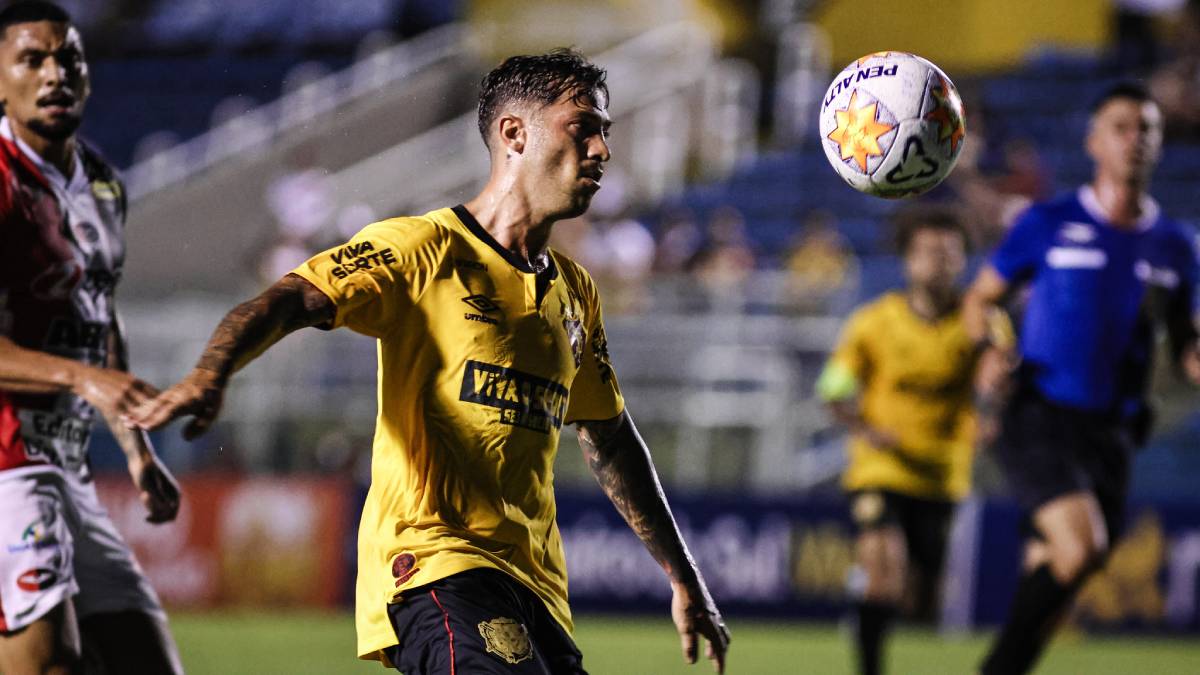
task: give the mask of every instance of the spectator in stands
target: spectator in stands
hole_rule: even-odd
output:
[[[1031,201],[1036,201],[1049,198],[1052,186],[1052,182],[1036,145],[1030,138],[1016,138],[1005,143],[1003,147],[1003,170],[992,181],[994,187],[1000,194],[1024,198]]]
[[[657,272],[665,274],[674,274],[684,272],[692,258],[696,256],[703,244],[703,235],[694,214],[690,209],[680,207],[667,210],[662,217],[659,229],[655,266]]]
[[[840,289],[857,271],[857,260],[849,243],[837,228],[837,220],[833,213],[826,209],[814,209],[806,214],[798,234],[784,261],[784,269],[787,274],[786,290],[790,303],[802,311],[811,311],[825,308],[830,295]]]
[[[744,217],[738,209],[730,204],[716,208],[710,217],[707,229],[707,241],[691,260],[689,266],[691,272],[712,292],[719,296],[738,290],[755,268],[756,258],[748,236]]]
[[[269,210],[275,221],[278,232],[271,235],[272,244],[260,258],[259,274],[262,281],[274,281],[308,258],[313,251],[321,249],[336,239],[328,227],[336,213],[336,199],[327,170],[317,164],[313,148],[306,145],[294,150],[287,159],[287,170],[270,182],[264,196]]]
[[[1178,21],[1173,24],[1174,32],[1171,40],[1173,57],[1154,71],[1150,78],[1150,91],[1163,110],[1166,135],[1178,140],[1195,140],[1200,137],[1200,96],[1197,92],[1197,86],[1200,82],[1200,0],[1190,0],[1180,13]]]

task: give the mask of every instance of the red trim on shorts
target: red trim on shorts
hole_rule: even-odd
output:
[[[436,591],[431,590],[430,594],[433,600],[442,612],[444,619],[444,623],[448,636],[449,642],[450,664],[450,675],[456,675],[456,670],[454,648],[454,635],[450,625],[448,613],[436,596]]]
[[[7,632],[8,628],[7,623],[3,610],[2,598],[0,598],[0,632]]]
[[[21,425],[15,408],[5,391],[0,391],[0,470],[15,468],[32,464],[28,457],[23,439],[20,433]]]

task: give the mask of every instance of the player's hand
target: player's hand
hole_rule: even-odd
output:
[[[1181,356],[1180,361],[1182,369],[1185,375],[1190,382],[1195,385],[1200,385],[1200,342],[1194,341],[1185,347]]]
[[[174,520],[180,507],[180,491],[177,481],[154,454],[148,454],[129,462],[129,470],[135,484],[139,490],[139,498],[148,511],[146,521],[153,523],[162,523]]]
[[[137,407],[154,398],[159,392],[156,388],[127,372],[108,368],[89,366],[83,366],[78,372],[72,391],[90,404],[109,419],[127,414]]]
[[[881,451],[888,452],[900,451],[900,442],[897,435],[889,431],[872,426],[866,426],[861,433],[864,440],[874,448]]]
[[[706,657],[713,662],[714,670],[719,673],[724,673],[725,657],[730,641],[730,635],[715,605],[705,589],[674,585],[672,603],[672,616],[681,640],[681,646],[686,663],[694,664],[697,659],[701,636],[707,641]]]
[[[122,419],[128,426],[151,430],[159,428],[179,417],[191,415],[192,419],[184,429],[183,436],[190,441],[207,431],[219,413],[224,391],[224,385],[213,372],[200,369],[196,369],[178,383],[151,400],[144,402]]]
[[[976,393],[978,398],[996,404],[1003,402],[1011,392],[1013,386],[1014,374],[1019,363],[1019,357],[1014,350],[994,347],[988,347],[980,356],[976,367],[975,380]]]

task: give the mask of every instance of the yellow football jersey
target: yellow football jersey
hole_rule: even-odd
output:
[[[914,314],[904,294],[894,291],[858,309],[848,320],[826,372],[844,372],[854,376],[862,417],[870,426],[893,435],[900,448],[882,451],[856,435],[849,440],[849,463],[842,479],[846,490],[884,489],[926,499],[960,499],[969,492],[975,423],[972,406],[973,344],[964,329],[959,311],[931,323]]]
[[[378,339],[378,418],[373,445],[372,480],[360,523],[356,613],[359,657],[379,658],[378,651],[398,643],[385,609],[401,592],[472,568],[491,567],[506,572],[533,590],[568,631],[572,630],[562,543],[556,522],[553,464],[562,425],[573,421],[610,419],[623,411],[623,401],[609,360],[597,290],[587,272],[565,256],[551,250],[548,270],[536,274],[494,240],[462,206],[370,224],[346,244],[315,256],[294,271],[328,295],[338,309],[332,327],[344,326]]]

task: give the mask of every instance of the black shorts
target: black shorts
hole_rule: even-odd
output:
[[[861,490],[850,493],[850,507],[852,519],[859,532],[893,526],[901,528],[905,538],[909,562],[914,571],[932,581],[940,577],[944,563],[949,532],[952,522],[955,503],[950,501],[918,498],[886,490]]]
[[[582,655],[569,635],[548,611],[543,601],[522,584],[503,572],[486,567],[460,573],[403,593],[400,601],[388,605],[388,613],[400,644],[384,650],[388,658],[404,675],[587,675],[582,666]]]
[[[1096,498],[1102,511],[1110,541],[1115,541],[1122,532],[1135,430],[1112,415],[1094,413],[1066,407],[1049,402],[1029,388],[1023,388],[1013,397],[1003,414],[1001,432],[994,446],[994,452],[1007,477],[1009,487],[1026,514],[1026,527],[1030,529],[1032,513],[1044,504],[1058,497],[1075,492],[1091,492]]]

